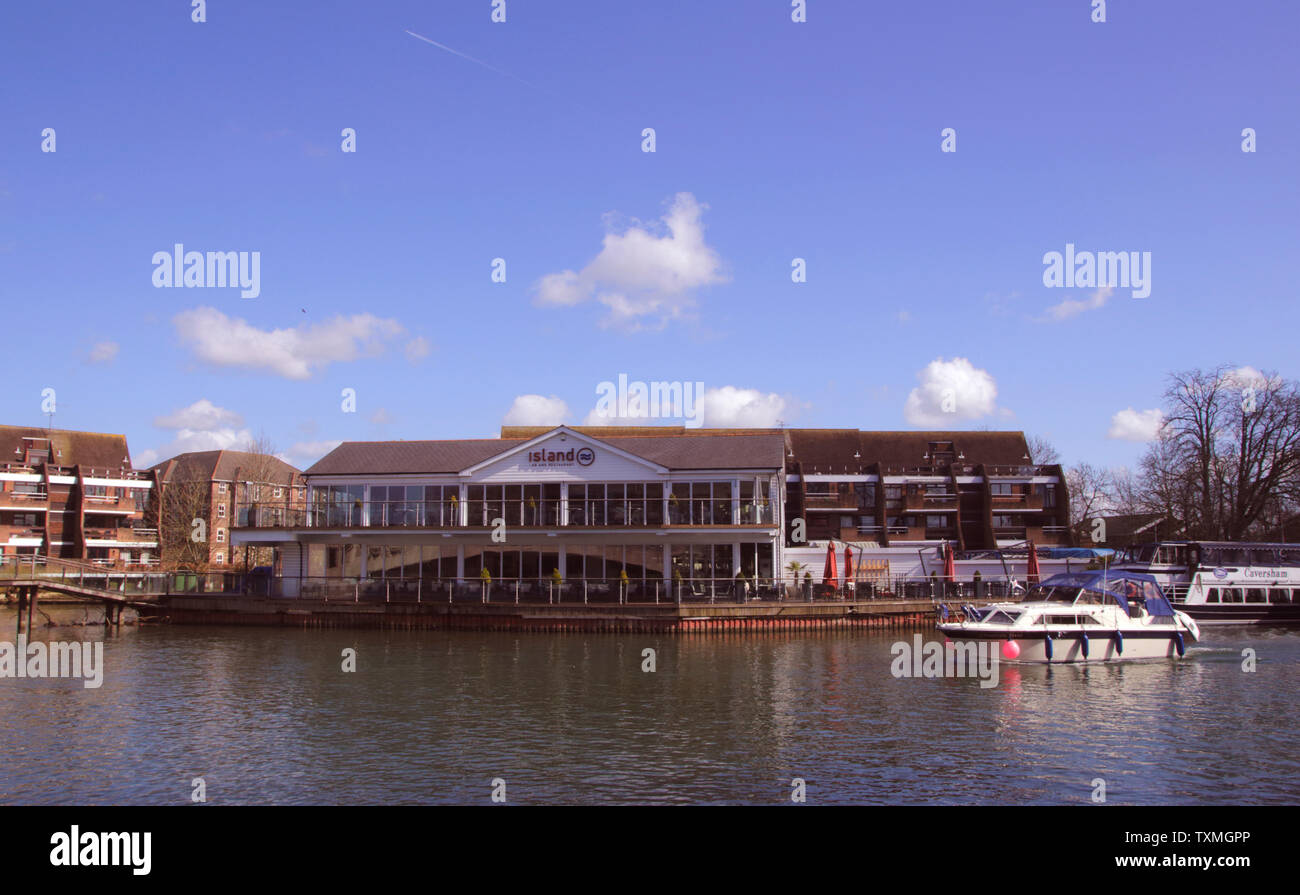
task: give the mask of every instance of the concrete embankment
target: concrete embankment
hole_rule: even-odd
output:
[[[933,625],[935,607],[928,601],[892,601],[800,603],[584,605],[580,604],[384,603],[358,603],[276,599],[215,595],[186,595],[165,598],[157,608],[145,610],[144,622],[204,625],[246,625],[342,628],[443,629],[558,632],[756,632],[789,630],[884,629]]]

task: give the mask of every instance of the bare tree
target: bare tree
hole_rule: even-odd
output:
[[[1044,437],[1037,435],[1027,436],[1028,452],[1033,463],[1037,465],[1050,465],[1060,463],[1060,454],[1052,443]]]
[[[166,484],[159,492],[158,526],[163,568],[201,573],[207,572],[209,567],[209,552],[211,533],[207,528],[211,510],[209,482],[178,480]]]
[[[1071,525],[1078,532],[1082,532],[1087,528],[1089,520],[1109,512],[1113,504],[1113,497],[1110,490],[1110,477],[1106,470],[1084,462],[1071,467],[1066,473],[1066,482],[1069,493]]]
[[[1163,508],[1180,519],[1190,537],[1241,539],[1267,514],[1271,502],[1293,500],[1300,495],[1300,395],[1295,384],[1273,374],[1248,375],[1225,364],[1209,371],[1193,370],[1172,374],[1165,396],[1168,407],[1160,438],[1148,450],[1142,461],[1143,486],[1149,506]]]
[[[1223,536],[1230,539],[1243,538],[1256,523],[1266,516],[1271,505],[1284,502],[1295,493],[1300,476],[1300,395],[1295,386],[1274,375],[1242,380],[1239,376],[1233,384],[1236,400],[1231,408],[1221,450],[1226,498],[1221,525]]]
[[[1153,511],[1146,499],[1143,483],[1140,477],[1127,467],[1113,467],[1108,472],[1108,492],[1111,499],[1111,508],[1116,515],[1129,515]],[[1162,511],[1157,508],[1156,512]]]

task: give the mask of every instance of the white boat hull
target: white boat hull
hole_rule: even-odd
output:
[[[1145,636],[1146,632],[1134,632],[1123,636],[1122,652],[1117,639],[1099,632],[1088,636],[1088,649],[1085,657],[1082,637],[1076,634],[1061,633],[1052,638],[1051,656],[1049,661],[1045,637],[993,637],[965,628],[960,624],[940,625],[940,630],[954,641],[986,640],[998,644],[1000,661],[1052,664],[1107,662],[1149,659],[1180,658],[1177,643],[1172,632],[1162,632],[1156,636]],[[1012,660],[999,645],[1013,641],[1018,646],[1018,654]],[[1187,632],[1182,632],[1184,652],[1194,639]]]

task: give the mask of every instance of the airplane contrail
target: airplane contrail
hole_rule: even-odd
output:
[[[518,81],[530,87],[536,86],[510,73],[494,67],[489,64],[409,30],[405,29],[405,33],[441,49],[479,65],[501,75]]]

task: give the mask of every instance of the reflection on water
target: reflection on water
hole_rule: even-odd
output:
[[[782,633],[744,636],[568,635],[147,627],[108,634],[103,688],[87,691],[79,681],[0,679],[0,801],[8,803],[185,803],[195,775],[205,778],[210,803],[488,803],[493,777],[505,778],[510,803],[788,803],[791,777],[804,778],[810,803],[928,804],[1089,802],[1096,777],[1105,778],[1111,803],[1294,803],[1300,795],[1293,737],[1300,670],[1300,634],[1273,629],[1214,630],[1185,659],[1080,668],[1002,665],[997,688],[981,689],[977,680],[894,679],[890,669],[892,633]],[[39,629],[44,639],[100,638],[104,628]],[[342,649],[357,649],[357,673],[341,673]],[[1241,671],[1243,647],[1258,650],[1258,672]],[[13,640],[13,612],[0,612],[0,640]],[[657,649],[657,672],[640,671],[645,647]]]

